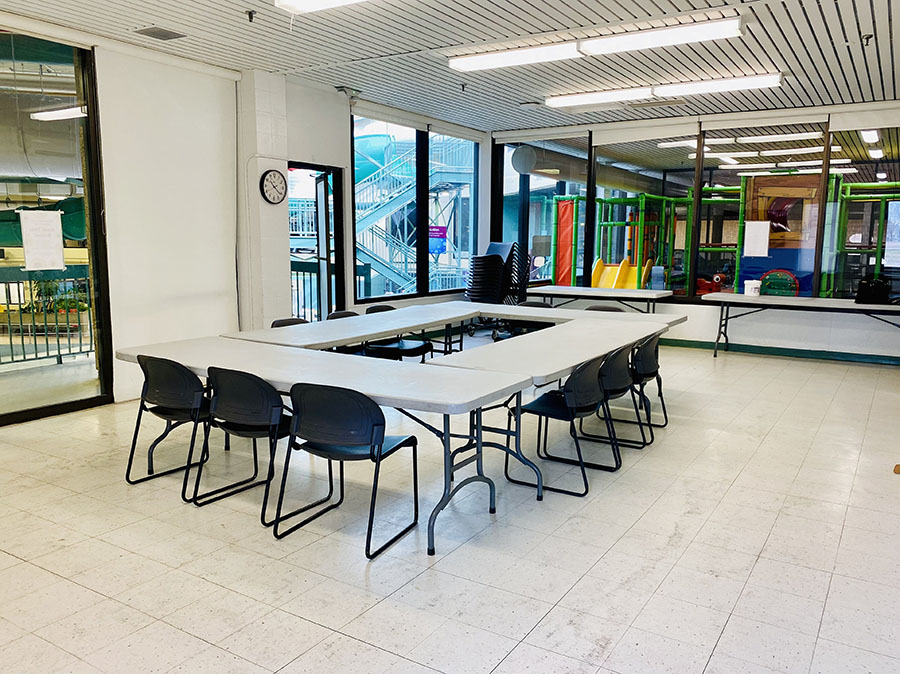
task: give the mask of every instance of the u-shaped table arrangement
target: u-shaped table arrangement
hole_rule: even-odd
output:
[[[363,393],[382,406],[395,408],[437,436],[442,441],[444,460],[444,491],[428,520],[428,554],[435,553],[435,524],[438,516],[458,491],[474,482],[485,482],[490,490],[489,511],[495,510],[495,486],[482,470],[482,452],[485,445],[505,451],[535,473],[538,501],[544,496],[541,469],[522,453],[520,427],[523,390],[564,378],[580,364],[666,332],[670,326],[686,321],[683,315],[594,312],[452,301],[436,304],[410,306],[393,311],[272,329],[265,329],[119,349],[115,355],[122,361],[135,362],[140,354],[178,361],[203,378],[210,366],[241,370],[257,375],[285,394],[297,382],[343,386]],[[423,364],[367,358],[325,350],[398,335],[443,328],[446,355],[437,356]],[[552,327],[468,350],[449,353],[454,325],[462,327],[478,318],[552,323]],[[507,405],[515,422],[510,429],[483,426],[483,411]],[[467,433],[451,432],[451,416],[469,415]],[[461,481],[454,481],[455,472],[475,462],[477,473]],[[442,415],[442,427],[436,427],[415,414],[434,413]],[[484,433],[499,434],[504,442],[485,441]],[[464,441],[460,447],[452,448],[454,438]]]

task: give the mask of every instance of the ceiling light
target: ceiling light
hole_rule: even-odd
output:
[[[654,95],[662,97],[704,94],[754,89],[776,87],[781,85],[782,74],[759,75],[742,77],[723,78],[694,82],[654,86]]]
[[[461,56],[452,57],[447,61],[450,68],[460,71],[475,71],[514,66],[578,58],[583,55],[578,51],[576,42],[562,43],[517,49],[513,49]]]
[[[742,143],[761,143],[778,142],[798,140],[820,139],[823,135],[823,132],[819,131],[813,132],[805,132],[784,134],[762,135],[741,137],[737,138],[737,142]]]
[[[87,111],[85,106],[77,106],[60,109],[35,112],[30,114],[30,119],[38,121],[52,121],[82,118],[87,116]]]
[[[755,151],[741,151],[737,152],[709,152],[705,153],[705,158],[722,159],[727,158],[741,158],[756,157],[760,154]],[[696,159],[696,153],[689,153],[689,159]]]
[[[813,146],[811,147],[777,149],[760,151],[760,156],[772,156],[797,155],[814,154],[824,152],[824,146]],[[831,145],[831,153],[841,152],[843,148],[839,145]]]
[[[735,175],[740,176],[746,176],[750,177],[755,176],[774,175],[773,171],[749,171],[747,172],[740,172]]]
[[[730,156],[722,156],[719,160],[725,163],[723,164],[730,165],[737,165],[739,162],[735,159]]]
[[[652,90],[649,86],[636,88],[613,90],[550,97],[545,100],[545,104],[551,107],[566,107],[594,105],[647,98],[652,97]]]
[[[880,138],[879,131],[877,130],[862,130],[858,132],[860,136],[864,142],[872,144],[878,142]]]
[[[720,165],[718,168],[722,170],[736,170],[759,169],[769,169],[776,168],[776,163],[746,163],[748,164],[727,165]]]
[[[805,160],[799,161],[778,162],[777,166],[783,168],[783,167],[802,166],[822,166],[824,160]],[[852,163],[852,159],[847,158],[845,159],[834,159],[830,161],[830,165],[840,165]]]
[[[579,47],[582,52],[589,55],[599,55],[641,50],[742,36],[740,17],[683,24],[654,29],[633,31],[580,41]]]
[[[883,149],[879,148],[869,148],[868,152],[872,159],[880,159],[884,157],[884,153]]]
[[[275,6],[294,14],[309,13],[354,4],[365,1],[366,0],[274,0]]]
[[[664,141],[657,144],[657,147],[662,148],[685,147],[693,148],[697,146],[698,140],[696,139],[691,139],[675,141]],[[732,138],[705,138],[705,145],[713,145],[734,144],[734,139]]]
[[[854,167],[839,167],[835,168],[830,168],[830,173],[835,174],[853,174],[858,172],[858,169]]]
[[[886,179],[888,174],[885,172],[877,172],[876,174],[876,178],[880,180],[884,180]]]

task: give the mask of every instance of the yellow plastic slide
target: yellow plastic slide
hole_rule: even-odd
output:
[[[638,281],[639,270],[626,258],[618,265],[606,265],[601,259],[595,262],[592,272],[592,287],[599,288],[625,288],[632,289],[645,287],[649,280],[652,267],[652,261],[648,259],[643,268],[640,281]]]

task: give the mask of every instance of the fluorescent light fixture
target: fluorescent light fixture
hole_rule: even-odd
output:
[[[705,21],[675,25],[654,29],[633,31],[580,41],[579,48],[584,54],[597,55],[618,53],[737,37],[742,36],[741,21],[739,17],[725,19]]]
[[[779,142],[799,140],[806,140],[822,138],[824,132],[818,131],[813,132],[804,132],[783,134],[763,135],[741,137],[737,138],[737,142],[742,143],[762,143]]]
[[[793,148],[789,148],[759,151],[760,156],[772,156],[795,155],[816,154],[824,151],[824,146],[811,146],[813,147]],[[831,145],[831,153],[841,152],[843,148],[839,145]]]
[[[545,100],[546,105],[552,107],[565,107],[598,105],[617,102],[643,99],[652,97],[652,90],[649,86],[636,88],[613,90],[550,97]]]
[[[740,172],[735,175],[740,176],[746,176],[750,177],[755,176],[774,175],[773,171],[767,171],[754,171]]]
[[[448,64],[451,69],[468,72],[554,61],[573,59],[582,56],[576,42],[561,43],[518,49],[513,49],[461,56],[449,57]]]
[[[669,97],[704,94],[776,87],[781,86],[782,74],[776,74],[758,75],[743,77],[722,78],[695,82],[661,85],[653,88],[654,95],[661,97]]]
[[[886,179],[888,174],[885,172],[877,172],[875,177],[879,180],[884,180]]]
[[[315,12],[358,3],[366,0],[274,0],[275,6],[293,14],[298,14]]]
[[[691,139],[675,141],[665,141],[658,143],[657,147],[662,148],[685,147],[695,148],[697,144],[697,138]],[[732,138],[706,138],[705,141],[706,145],[715,145],[734,144],[734,139]]]
[[[835,174],[854,174],[858,172],[858,169],[854,167],[839,167],[835,168],[830,168],[830,173]]]
[[[777,164],[778,168],[808,166],[823,166],[823,160],[799,160],[797,161],[780,162]],[[831,165],[837,165],[848,164],[852,162],[852,160],[848,158],[844,159],[834,159],[830,161]]]
[[[72,119],[87,117],[87,111],[85,106],[76,106],[62,109],[41,111],[30,114],[30,119],[38,121],[54,121]]]
[[[858,132],[860,136],[863,141],[870,144],[876,143],[880,140],[880,135],[878,130],[862,130]]]
[[[871,158],[874,159],[880,159],[884,157],[884,153],[883,149],[879,148],[872,148],[870,147],[868,151]]]
[[[740,163],[735,159],[730,156],[723,156],[719,159],[726,165],[736,165]]]
[[[736,152],[706,152],[704,156],[706,158],[713,159],[736,158],[746,158],[759,156],[759,153],[755,151],[740,151]],[[689,153],[689,159],[696,159],[697,153]]]
[[[718,168],[722,170],[737,170],[760,169],[771,169],[776,168],[776,163],[746,163],[748,164],[727,165],[720,165]]]

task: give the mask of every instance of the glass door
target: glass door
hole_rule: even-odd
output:
[[[288,166],[292,308],[293,315],[310,321],[323,319],[332,311],[344,306],[344,292],[342,256],[337,251],[342,251],[343,193],[342,187],[343,171],[338,168],[291,162]]]
[[[89,53],[61,44],[8,33],[0,35],[0,131],[5,141],[0,146],[0,404],[0,425],[72,410],[110,401],[111,377],[104,240],[100,219],[101,204],[98,186],[91,181],[99,172]]]

